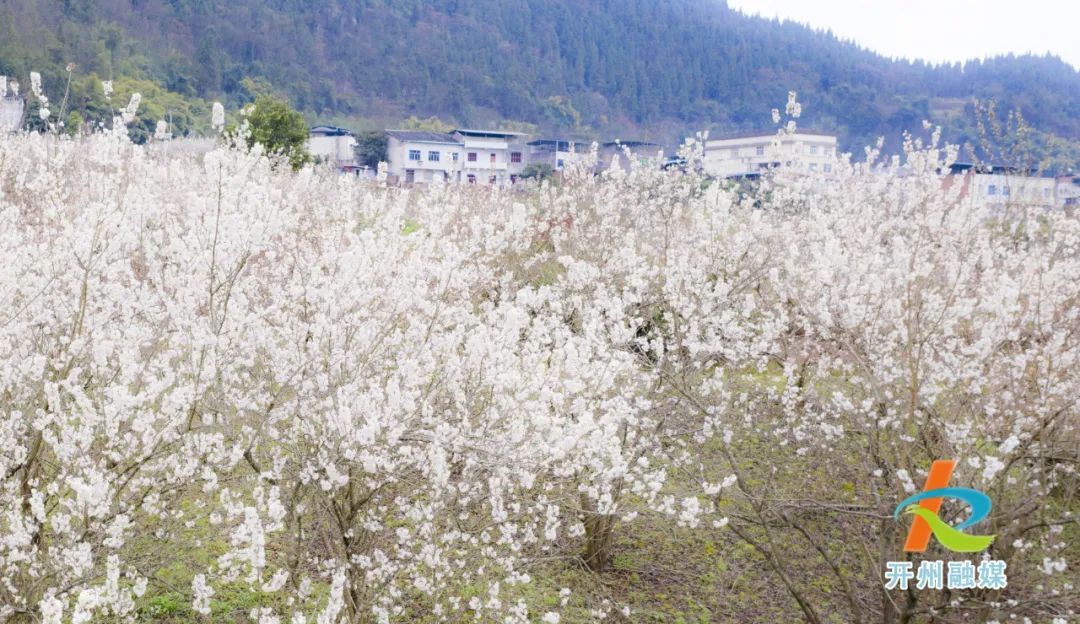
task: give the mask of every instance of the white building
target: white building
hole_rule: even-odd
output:
[[[992,208],[1003,209],[1010,207],[1036,208],[1042,210],[1052,210],[1057,202],[1055,197],[1056,183],[1055,178],[1045,177],[1037,177],[1020,173],[994,172],[996,173],[977,174],[975,178],[975,190],[983,204]]]
[[[976,208],[988,208],[1002,213],[1017,209],[1034,209],[1046,211],[1063,206],[1065,201],[1060,195],[1064,190],[1055,178],[1038,176],[1028,171],[1000,166],[978,166],[968,163],[955,163],[950,166],[950,171],[955,175],[962,175],[964,186],[962,196]]]
[[[807,131],[800,131],[789,135],[763,134],[756,133],[735,135],[706,140],[702,166],[707,174],[719,177],[727,177],[757,174],[773,168],[783,168],[810,173],[817,171],[830,173],[837,157],[837,138],[831,135]]]
[[[332,164],[340,170],[351,171],[357,167],[357,158],[355,149],[357,142],[352,132],[348,130],[332,126],[320,125],[311,128],[307,144],[309,153],[319,161]]]
[[[461,181],[468,183],[482,183],[496,185],[515,183],[527,164],[525,140],[528,136],[515,132],[460,129],[454,131],[453,137],[463,145],[463,155],[461,165]]]
[[[528,163],[523,134],[514,132],[459,129],[450,134],[409,130],[386,130],[388,141],[387,151],[388,173],[402,183],[428,183],[436,181],[499,185],[515,183]]]
[[[462,182],[461,172],[464,144],[452,135],[427,131],[405,130],[386,130],[388,173],[402,183]]]

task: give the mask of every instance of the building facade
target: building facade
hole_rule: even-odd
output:
[[[0,132],[15,132],[22,128],[25,118],[26,108],[26,101],[24,97],[13,96],[9,97],[0,92]]]
[[[448,134],[424,131],[404,130],[387,130],[387,173],[400,183],[413,184],[429,184],[435,182],[460,182],[464,144],[452,135]]]
[[[515,183],[529,163],[525,135],[514,132],[459,129],[450,134],[407,130],[386,130],[388,139],[387,152],[388,172],[398,183],[423,184],[439,181],[446,182],[495,185],[500,186]]]
[[[819,171],[830,174],[837,158],[837,137],[817,132],[804,131],[785,135],[755,133],[734,135],[706,140],[702,166],[707,174],[718,177],[733,177],[759,174],[774,168],[784,168],[798,172],[813,173]]]
[[[1066,175],[1057,177],[1055,184],[1055,196],[1057,200],[1057,206],[1068,209],[1073,210],[1080,208],[1080,175]]]
[[[340,170],[347,171],[353,171],[358,166],[356,151],[357,142],[352,132],[348,130],[332,126],[321,125],[310,128],[307,147],[310,154],[319,161],[332,164]]]
[[[1057,179],[1050,177],[1040,177],[1034,172],[999,166],[977,165],[969,163],[953,163],[950,167],[950,172],[955,176],[963,176],[963,187],[961,194],[964,200],[974,207],[981,209],[987,209],[1003,214],[1011,210],[1022,209],[1031,209],[1047,211],[1064,206],[1064,189]]]
[[[463,153],[461,165],[461,182],[497,185],[511,184],[517,181],[526,165],[526,135],[515,132],[457,129],[452,136],[463,145]]]
[[[973,190],[980,206],[1003,211],[1008,208],[1033,208],[1041,210],[1052,210],[1057,203],[1055,179],[1050,177],[1038,177],[1018,173],[996,172],[994,173],[979,173],[975,175]]]

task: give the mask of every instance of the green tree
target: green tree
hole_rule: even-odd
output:
[[[275,93],[273,85],[268,81],[261,77],[244,77],[239,81],[240,95],[250,100],[265,96],[271,96]]]
[[[562,128],[578,131],[582,126],[582,116],[574,107],[568,98],[564,96],[552,96],[544,99],[543,111],[546,118],[557,127]]]
[[[80,132],[84,124],[84,117],[77,111],[71,111],[68,116],[65,126],[65,130],[69,136],[74,136]]]
[[[269,154],[285,158],[294,170],[298,170],[312,159],[306,147],[309,131],[308,126],[302,114],[291,108],[287,102],[265,94],[257,98],[247,117],[250,131],[245,140],[249,148],[257,143],[263,146]]]
[[[48,121],[41,118],[40,114],[41,108],[40,101],[34,100],[29,105],[26,110],[25,122],[27,131],[42,133],[48,132]]]
[[[358,161],[360,165],[374,168],[378,166],[378,163],[387,160],[387,147],[388,141],[385,133],[381,131],[362,131],[355,134],[357,144],[355,148]]]

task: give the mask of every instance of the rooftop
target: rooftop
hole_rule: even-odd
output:
[[[717,141],[754,138],[760,138],[770,140],[777,137],[777,132],[774,130],[760,130],[758,131],[745,131],[730,133],[714,136],[709,136],[707,141]],[[794,135],[816,136],[836,139],[835,135],[831,133],[812,129],[797,128]]]
[[[1050,177],[1045,175],[1040,175],[1039,169],[1035,167],[1027,168],[997,164],[962,162],[954,162],[949,166],[950,172],[954,174],[966,172],[972,169],[977,174],[1019,175],[1027,177],[1033,176],[1042,177]]]
[[[348,136],[353,134],[350,130],[334,126],[326,125],[311,126],[310,133],[313,134],[320,134],[326,136]]]
[[[386,135],[402,141],[406,141],[436,143],[442,143],[461,144],[454,137],[449,134],[428,131],[408,130],[385,130]]]
[[[511,138],[527,136],[526,134],[518,132],[507,131],[489,130],[463,129],[455,129],[455,133],[473,137],[496,138]]]
[[[559,151],[569,151],[570,147],[587,146],[591,142],[578,140],[568,139],[543,138],[531,141],[526,144],[533,146],[554,147]]]

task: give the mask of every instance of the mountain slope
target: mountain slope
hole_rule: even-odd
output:
[[[798,90],[805,105],[804,125],[838,131],[849,149],[918,126],[924,117],[947,125],[952,140],[974,139],[971,98],[997,98],[1002,109],[1019,106],[1033,127],[1072,141],[1080,140],[1080,72],[1055,57],[1002,57],[982,62],[938,66],[889,60],[825,33],[794,24],[748,17],[715,0],[274,0],[10,0],[0,7],[0,24],[7,24],[0,47],[0,73],[22,75],[33,66],[58,68],[74,59],[83,72],[153,79],[186,98],[220,98],[236,106],[261,90],[276,89],[313,118],[391,125],[408,116],[435,116],[461,125],[482,125],[508,120],[530,122],[545,130],[670,140],[686,132],[707,127],[720,131],[768,127],[770,109],[784,102],[788,89]],[[64,74],[53,71],[54,92]]]

